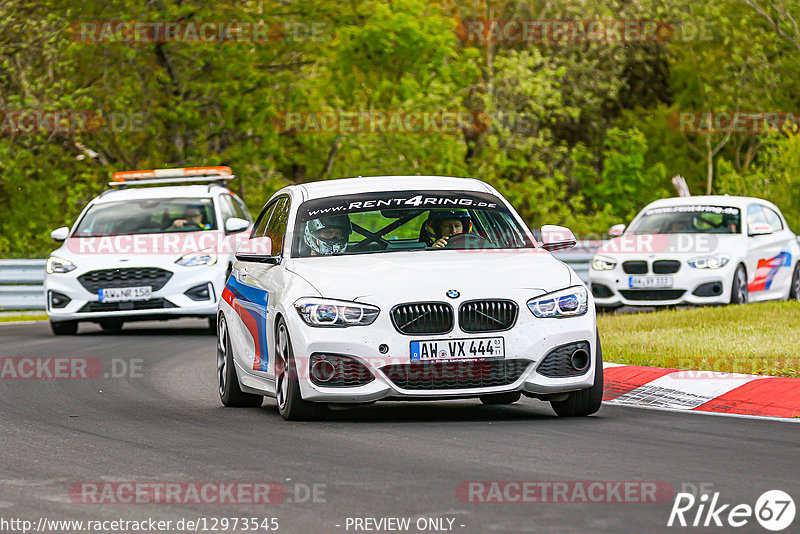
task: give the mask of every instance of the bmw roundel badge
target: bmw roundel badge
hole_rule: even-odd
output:
[[[456,290],[448,290],[446,294],[448,297],[454,299],[459,297],[460,296],[460,292]]]

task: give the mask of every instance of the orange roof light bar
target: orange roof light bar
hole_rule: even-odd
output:
[[[116,172],[112,174],[112,181],[120,183],[163,179],[168,178],[216,177],[220,179],[228,179],[233,178],[230,167],[224,166],[210,166],[208,167],[196,167],[144,170],[126,171]]]

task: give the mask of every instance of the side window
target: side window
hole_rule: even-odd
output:
[[[265,235],[265,231],[268,223],[273,212],[277,202],[273,202],[267,206],[263,209],[251,234],[250,238],[261,237]]]
[[[748,207],[747,218],[748,227],[760,223],[768,223],[764,210],[760,205],[753,204]]]
[[[767,221],[774,230],[777,231],[783,230],[784,228],[781,218],[775,211],[767,207],[762,207]]]
[[[251,222],[252,222],[252,218],[249,211],[241,200],[237,197],[231,196],[230,198],[232,202],[235,214],[235,216]]]
[[[229,219],[237,216],[234,211],[234,208],[230,198],[228,195],[220,195],[220,210],[222,214],[223,224]]]
[[[265,230],[265,235],[271,238],[273,254],[278,255],[282,253],[284,239],[287,229],[290,203],[288,197],[283,197],[277,201],[275,208]]]

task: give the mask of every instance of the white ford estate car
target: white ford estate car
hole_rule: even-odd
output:
[[[233,177],[228,167],[197,167],[193,168],[119,172],[114,174],[113,188],[101,194],[87,205],[72,228],[64,227],[51,232],[51,238],[63,244],[47,259],[45,280],[46,308],[54,335],[76,334],[79,322],[96,322],[105,330],[120,330],[125,322],[186,317],[206,318],[210,328],[215,329],[217,305],[233,260],[238,240],[245,238],[252,224],[251,216],[242,201],[224,184]],[[175,185],[189,182],[207,182],[201,185]]]
[[[269,199],[257,220],[250,239],[237,249],[236,260],[219,304],[217,362],[219,394],[225,406],[259,406],[265,396],[276,397],[280,414],[286,419],[317,418],[327,406],[339,408],[383,400],[431,400],[477,398],[488,404],[511,404],[524,395],[550,402],[558,416],[584,416],[598,411],[603,394],[602,361],[592,297],[574,271],[547,251],[574,246],[575,238],[567,228],[545,225],[540,245],[515,210],[495,189],[480,180],[429,176],[396,176],[332,180],[285,187]]]
[[[616,236],[601,247],[593,259],[590,271],[590,286],[598,307],[641,306],[656,306],[686,304],[720,304],[783,299],[798,299],[800,295],[800,246],[777,206],[767,201],[756,198],[724,196],[699,196],[664,199],[649,204],[633,220],[627,230],[621,224],[611,230]]]

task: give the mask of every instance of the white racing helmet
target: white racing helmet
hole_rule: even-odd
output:
[[[304,234],[304,241],[312,250],[318,254],[323,255],[337,254],[345,252],[348,244],[350,234],[352,233],[352,226],[348,215],[335,215],[333,216],[309,220],[306,224]],[[329,228],[334,228],[342,230],[342,236],[331,239],[327,239],[322,236],[322,231]]]

